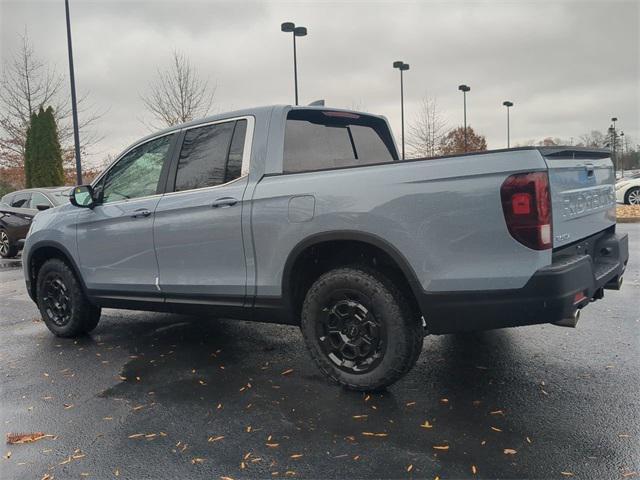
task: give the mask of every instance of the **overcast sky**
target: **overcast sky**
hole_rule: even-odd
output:
[[[140,120],[146,117],[139,97],[160,68],[167,66],[174,48],[187,54],[202,74],[216,84],[215,112],[268,104],[293,102],[292,48],[290,36],[280,32],[280,23],[288,20],[307,27],[310,35],[298,40],[299,79],[301,104],[324,98],[329,106],[361,109],[388,116],[399,140],[399,75],[391,63],[400,59],[412,65],[405,78],[406,119],[409,123],[415,115],[421,98],[426,94],[437,98],[438,104],[450,126],[462,125],[462,94],[456,90],[461,82],[472,86],[468,96],[468,123],[487,138],[489,149],[506,147],[506,116],[502,101],[509,99],[516,104],[511,110],[512,144],[549,136],[569,139],[594,129],[606,131],[611,116],[619,117],[618,127],[640,144],[640,1],[410,1],[250,1],[95,1],[71,0],[71,9],[77,89],[88,93],[98,109],[107,111],[96,126],[104,137],[95,160],[117,152],[150,131]],[[15,2],[0,0],[0,52],[3,62],[14,52],[26,27],[37,54],[65,74],[68,70],[63,0]]]

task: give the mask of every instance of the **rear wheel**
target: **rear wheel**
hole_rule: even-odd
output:
[[[4,229],[0,229],[0,256],[3,258],[12,258],[16,256],[18,252],[18,247],[12,244],[8,234]]]
[[[633,187],[626,192],[625,199],[625,203],[632,205],[640,205],[640,187]]]
[[[101,312],[99,308],[91,304],[86,297],[73,271],[62,261],[58,259],[50,259],[43,264],[38,273],[37,280],[37,303],[44,322],[51,332],[60,337],[74,337],[91,332],[98,324]]]
[[[391,282],[379,273],[366,267],[356,266],[332,270],[322,275],[309,289],[302,308],[301,328],[309,351],[320,369],[330,378],[342,385],[355,390],[379,390],[397,381],[413,367],[422,349],[423,331],[421,322],[411,310],[405,298]]]

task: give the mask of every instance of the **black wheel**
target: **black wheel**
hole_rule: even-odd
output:
[[[18,247],[12,243],[8,234],[4,229],[0,229],[0,256],[3,258],[13,258],[17,255],[18,251]]]
[[[625,197],[625,202],[626,204],[635,205],[640,205],[640,187],[633,187],[626,192]]]
[[[321,370],[329,377],[340,384],[352,389],[365,391],[382,389],[397,381],[414,366],[422,349],[423,329],[421,321],[412,311],[404,297],[392,283],[378,272],[359,266],[335,269],[323,274],[310,288],[303,303],[301,319],[301,329],[310,353]]]
[[[72,270],[62,261],[58,259],[50,259],[43,264],[38,273],[37,282],[37,303],[44,322],[51,332],[60,337],[74,337],[90,332],[97,326],[101,313],[100,309],[89,302],[83,292],[81,286]]]

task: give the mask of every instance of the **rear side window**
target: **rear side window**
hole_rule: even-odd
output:
[[[180,154],[176,176],[175,191],[180,191],[215,186],[237,179],[241,176],[242,161],[247,120],[241,120],[236,122],[227,122],[190,129],[186,132]]]
[[[31,193],[16,193],[11,202],[11,207],[18,208],[28,208],[31,197]]]
[[[375,164],[397,160],[397,156],[389,130],[385,122],[379,118],[345,112],[338,112],[315,110],[292,110],[287,117],[285,136],[283,171],[288,173]]]

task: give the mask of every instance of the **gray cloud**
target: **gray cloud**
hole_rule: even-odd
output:
[[[462,100],[456,85],[467,82],[472,89],[468,97],[470,125],[487,136],[490,148],[501,148],[505,142],[505,114],[502,100],[512,99],[512,138],[514,143],[547,136],[571,138],[593,129],[606,130],[612,114],[620,118],[619,126],[640,143],[640,52],[639,25],[640,5],[637,1],[435,2],[356,1],[344,2],[308,1],[291,2],[91,1],[71,0],[77,81],[79,91],[89,91],[94,104],[108,111],[98,125],[105,138],[100,147],[103,153],[115,153],[148,131],[139,120],[145,116],[139,96],[158,70],[167,64],[173,49],[182,50],[217,87],[216,109],[220,111],[248,106],[292,102],[291,38],[278,31],[280,22],[290,20],[309,27],[309,36],[299,40],[300,93],[303,103],[324,97],[329,105],[345,107],[359,106],[369,111],[386,115],[399,132],[398,72],[390,66],[398,58],[412,64],[405,83],[407,119],[411,119],[423,94],[434,95],[452,127],[462,122]],[[26,26],[37,53],[66,73],[67,67],[63,2],[1,2],[0,55],[4,58],[12,52]]]

